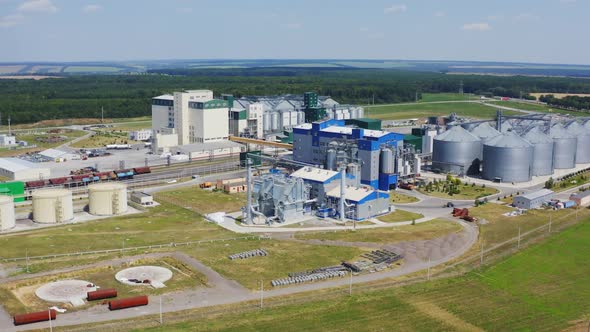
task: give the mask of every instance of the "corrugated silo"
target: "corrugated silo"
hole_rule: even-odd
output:
[[[88,186],[89,202],[89,213],[95,215],[116,215],[121,214],[127,211],[127,186],[122,183],[114,182],[108,183],[96,183]]]
[[[554,143],[552,138],[548,136],[539,129],[539,127],[534,127],[522,136],[522,137],[532,144],[534,149],[533,154],[532,175],[535,176],[551,175],[553,172],[553,155]]]
[[[567,169],[575,167],[575,159],[577,147],[577,140],[575,136],[570,133],[560,124],[555,124],[550,130],[549,136],[553,139],[554,143],[553,158],[553,165],[554,169]]]
[[[383,173],[388,174],[392,174],[395,172],[394,157],[394,152],[389,148],[382,148],[380,154],[380,172]]]
[[[507,133],[490,139],[483,144],[483,168],[482,177],[488,180],[495,180],[499,179],[503,182],[523,182],[530,181],[532,177],[533,145],[514,133]]]
[[[15,227],[15,215],[14,200],[12,196],[0,195],[0,231],[3,231],[11,229]]]
[[[484,122],[471,129],[470,130],[471,133],[478,137],[485,143],[487,140],[497,136],[501,135],[501,133],[495,129],[490,126],[488,122]]]
[[[506,121],[502,121],[501,126],[501,131],[502,133],[506,133],[511,131],[513,130],[513,126],[512,125],[509,121],[505,120]]]
[[[73,209],[72,194],[69,190],[63,189],[43,189],[39,190],[33,191],[32,196],[33,218],[34,221],[40,223],[61,223],[73,219]]]
[[[272,131],[276,131],[279,130],[279,124],[280,120],[279,118],[280,114],[276,111],[273,111],[271,114],[271,129]]]
[[[265,112],[263,115],[263,129],[265,132],[269,132],[271,129],[271,116],[270,112]]]
[[[336,150],[334,149],[328,149],[326,155],[326,168],[331,170],[335,170],[336,168]]]
[[[583,164],[590,163],[590,131],[583,126],[575,120],[566,125],[565,129],[571,134],[577,138],[576,155],[575,164]]]
[[[434,170],[438,170],[446,173],[448,172],[456,174],[475,174],[479,172],[479,167],[482,155],[482,143],[481,139],[459,126],[456,126],[434,137],[433,142],[432,166]]]

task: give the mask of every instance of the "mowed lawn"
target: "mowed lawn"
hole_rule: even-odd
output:
[[[228,194],[221,192],[200,189],[197,185],[164,192],[157,193],[155,199],[166,202],[190,209],[202,215],[210,213],[222,211],[227,212],[232,212],[239,211],[241,207],[246,206],[246,197],[245,193],[232,194]]]
[[[443,116],[455,113],[460,116],[464,116],[476,118],[494,118],[496,114],[496,108],[484,105],[478,102],[454,102],[434,103],[428,104],[420,103],[393,105],[377,106],[369,106],[365,107],[365,117],[378,118],[384,120],[394,120],[416,118],[423,118],[431,116]],[[505,111],[504,115],[516,115],[523,114],[519,112]]]
[[[367,331],[439,331],[462,330],[517,331],[558,331],[569,327],[580,319],[588,325],[586,316],[590,307],[590,286],[588,282],[590,264],[586,264],[590,246],[590,222],[577,225],[538,244],[481,271],[475,271],[465,276],[422,283],[404,287],[368,292],[359,291],[351,297],[343,295],[333,299],[325,299],[306,303],[237,314],[230,314],[149,329],[146,331],[183,331],[187,330],[246,331]]]

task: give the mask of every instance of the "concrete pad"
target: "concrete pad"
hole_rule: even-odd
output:
[[[122,283],[129,285],[135,286],[150,285],[156,288],[161,288],[167,280],[171,279],[173,275],[172,271],[166,268],[157,266],[138,266],[125,269],[118,272],[115,276],[116,280]],[[136,279],[141,281],[146,280],[150,280],[150,283],[146,284],[129,281],[131,279]]]
[[[52,282],[39,287],[35,292],[36,296],[45,301],[57,303],[71,303],[75,306],[84,304],[84,300],[87,296],[87,292],[95,291],[97,287],[88,287],[88,285],[93,283],[82,280],[63,280],[61,281]]]

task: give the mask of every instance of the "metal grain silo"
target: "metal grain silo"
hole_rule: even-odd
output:
[[[33,191],[32,195],[33,221],[40,223],[61,223],[73,219],[73,209],[72,194],[69,190],[63,189],[43,189],[39,190]]]
[[[445,173],[449,172],[456,174],[475,174],[479,172],[479,167],[482,155],[482,144],[481,139],[459,126],[456,126],[434,137],[433,141],[432,170],[438,170]]]
[[[511,131],[513,130],[513,126],[512,125],[509,121],[505,120],[507,121],[502,121],[501,126],[501,131],[502,133],[506,133]]]
[[[522,136],[527,141],[532,144],[534,149],[533,154],[532,175],[535,176],[551,175],[553,172],[553,154],[554,144],[553,139],[541,131],[539,127],[534,127]]]
[[[485,143],[487,140],[497,136],[501,135],[501,133],[495,129],[490,126],[488,122],[483,122],[476,126],[471,128],[469,131],[473,134],[478,137]]]
[[[391,174],[395,173],[394,156],[394,152],[389,148],[382,148],[380,152],[380,172],[383,173],[387,174]]]
[[[3,231],[11,229],[15,227],[15,213],[14,200],[12,196],[0,195],[0,231]]]
[[[271,114],[271,129],[273,132],[279,130],[279,123],[280,121],[279,117],[280,115],[277,111],[273,111]]]
[[[550,130],[549,136],[553,139],[554,143],[553,158],[553,165],[554,169],[567,169],[575,167],[575,161],[577,146],[577,138],[566,130],[561,124],[555,124]]]
[[[507,133],[490,139],[483,144],[483,168],[482,177],[488,180],[499,180],[502,182],[523,182],[530,181],[532,177],[533,145],[514,133]]]
[[[568,132],[576,137],[577,141],[576,151],[576,155],[575,164],[583,164],[590,163],[590,131],[585,127],[576,121],[574,120],[566,125],[565,128]]]
[[[121,214],[127,211],[127,187],[125,184],[117,182],[108,182],[104,183],[96,183],[88,186],[89,204],[89,213],[95,215],[116,215]]]
[[[328,149],[326,155],[326,168],[331,170],[335,170],[336,168],[336,150],[334,149]]]
[[[263,126],[264,132],[269,132],[271,129],[271,113],[269,112],[265,112],[263,115]]]

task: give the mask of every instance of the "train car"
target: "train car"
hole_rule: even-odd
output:
[[[49,183],[52,185],[63,185],[71,179],[68,177],[59,177],[61,178],[57,178],[49,179]]]
[[[42,187],[46,185],[46,181],[44,180],[37,180],[33,181],[29,181],[25,182],[25,188],[28,189],[33,189]]]
[[[118,170],[114,171],[116,175],[118,180],[131,179],[133,178],[134,174],[134,173],[133,169],[126,169],[122,170]]]
[[[150,167],[136,167],[138,168],[133,168],[133,170],[136,175],[143,174],[147,174],[151,173],[151,171]]]
[[[96,178],[97,176],[99,181],[103,181],[112,180],[116,179],[117,177],[115,173],[111,171],[107,172],[100,172],[94,173],[94,175]]]

